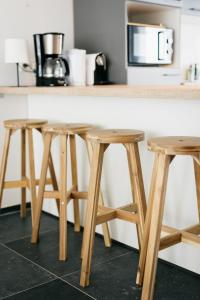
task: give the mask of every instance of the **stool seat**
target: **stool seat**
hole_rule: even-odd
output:
[[[101,143],[109,144],[112,143],[135,143],[144,140],[144,133],[143,131],[127,129],[99,129],[95,130],[91,130],[87,135],[87,138],[92,141],[92,140]]]
[[[59,134],[78,134],[85,133],[89,130],[93,128],[93,126],[88,124],[76,123],[57,123],[53,124],[49,124],[44,126],[43,128],[43,132],[47,132]]]
[[[166,137],[161,137],[155,138],[148,140],[148,148],[150,151],[162,153],[168,155],[175,155],[179,154],[186,155],[191,153],[195,153],[200,152],[200,137],[179,136],[170,136]]]
[[[39,119],[13,119],[11,120],[5,120],[4,123],[5,128],[14,129],[18,129],[35,128],[42,128],[40,127],[47,123],[47,120]]]

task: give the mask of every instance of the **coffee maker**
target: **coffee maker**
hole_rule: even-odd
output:
[[[53,33],[35,34],[33,35],[34,41],[35,54],[36,64],[36,86],[64,86],[68,85],[69,67],[67,61],[62,57],[62,53],[64,41],[64,33],[57,33],[51,32]]]

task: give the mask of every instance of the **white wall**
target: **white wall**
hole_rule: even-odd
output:
[[[7,96],[5,97],[0,97],[0,125],[1,123],[0,130],[0,154],[2,153],[3,145],[4,132],[2,124],[5,119],[23,118],[28,116],[28,102],[26,96]],[[12,135],[11,144],[11,150],[9,153],[9,158],[7,171],[6,178],[9,180],[19,179],[20,177],[20,136],[18,132]],[[13,190],[5,190],[3,197],[2,207],[6,207],[21,203],[20,202],[20,191]]]
[[[181,36],[181,68],[184,75],[190,64],[196,63],[200,63],[200,17],[187,15],[183,15],[182,17]]]
[[[34,62],[33,39],[32,35],[35,33],[40,33],[50,31],[61,32],[65,33],[65,49],[72,48],[74,39],[73,32],[73,0],[1,0],[0,3],[0,65],[0,85],[16,85],[16,66],[11,64],[4,64],[4,43],[6,38],[25,38],[28,42],[31,62]],[[4,132],[2,124],[4,119],[23,118],[28,117],[28,104],[26,96],[8,96],[0,99],[0,155],[3,144],[3,136]],[[13,140],[13,151],[10,152],[7,176],[10,179],[19,178],[20,174],[19,169],[20,164],[19,159],[20,158],[19,151],[18,135],[17,133]],[[2,205],[3,207],[13,205],[20,202],[19,201],[20,192],[15,190],[5,192]],[[29,84],[27,85],[35,84],[35,76],[28,73],[20,72],[21,85]]]
[[[73,44],[73,0],[0,0],[0,26],[1,30],[0,37],[0,85],[16,85],[16,66],[11,64],[4,64],[4,42],[6,38],[24,38],[28,40],[31,61],[34,61],[33,43],[33,39],[32,35],[35,33],[51,32],[52,31],[65,33],[65,49],[71,48]],[[24,72],[20,74],[22,84],[27,84],[34,83],[34,76],[28,74]]]
[[[200,135],[199,115],[200,107],[200,102],[194,100],[146,99],[109,98],[91,97],[37,96],[29,96],[29,113],[30,117],[48,118],[55,121],[57,120],[66,122],[85,122],[98,125],[109,128],[133,128],[145,130],[146,140],[150,137],[164,135]],[[177,157],[171,166],[167,194],[167,200],[164,220],[164,224],[170,225],[175,227],[182,228],[198,223],[196,200],[192,159],[187,157]],[[105,199],[108,206],[118,207],[126,204],[131,201],[131,197],[130,182],[128,174],[128,169],[125,152],[123,146],[113,145],[107,149],[105,156],[105,161],[103,169],[102,188]],[[196,272],[200,273],[200,261],[199,248],[186,245],[179,245],[160,252],[160,257]],[[136,232],[133,224],[118,220],[111,222],[111,234],[113,238],[131,246],[137,246]],[[150,183],[152,167],[154,155],[147,151],[146,141],[140,143],[141,157],[146,193],[148,195]],[[83,144],[79,139],[78,148],[79,176],[79,184],[81,190],[86,190],[88,182],[88,166],[86,152]],[[56,213],[54,201],[46,200],[44,207],[48,212]],[[68,207],[68,216],[69,220],[73,220],[72,211],[71,207]],[[55,140],[54,147],[54,158],[58,159],[57,154],[57,144]],[[37,140],[37,147],[42,150],[41,143]],[[101,231],[100,225],[97,230]],[[59,165],[57,160],[57,171]]]

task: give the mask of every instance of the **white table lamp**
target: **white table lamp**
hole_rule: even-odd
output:
[[[5,40],[5,62],[8,63],[16,63],[17,67],[17,84],[19,87],[19,64],[29,64],[28,51],[27,44],[26,40],[17,38],[10,38]]]

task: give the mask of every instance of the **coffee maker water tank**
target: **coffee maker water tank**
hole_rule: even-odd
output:
[[[44,53],[46,55],[61,55],[62,53],[64,41],[64,35],[63,33],[59,33],[53,32],[51,33],[47,33],[43,34]]]

